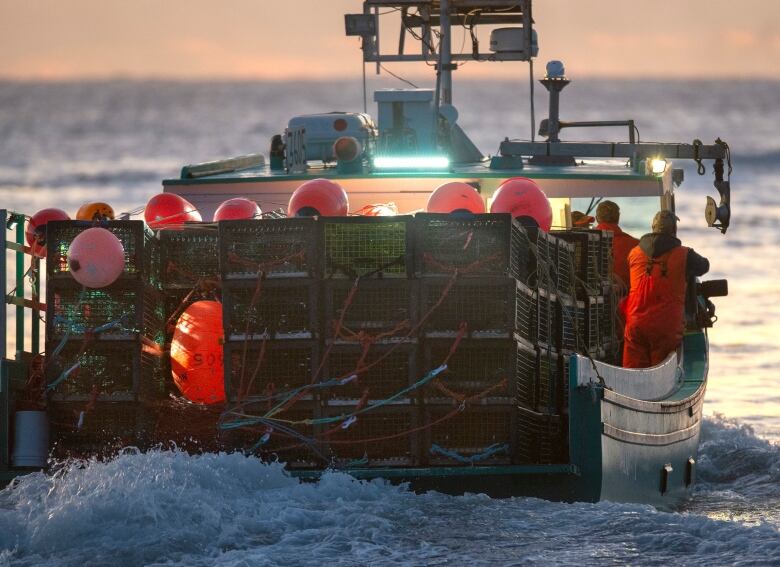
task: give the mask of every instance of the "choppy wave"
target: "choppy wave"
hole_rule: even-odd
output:
[[[302,483],[287,476],[279,463],[268,464],[237,454],[188,455],[180,451],[127,452],[108,462],[69,463],[53,475],[34,473],[0,493],[0,565],[389,565],[399,563],[413,565],[639,564],[738,565],[777,564],[780,560],[780,535],[776,516],[760,518],[719,517],[707,512],[706,501],[727,495],[735,501],[778,500],[779,448],[755,436],[748,428],[720,418],[706,420],[700,459],[700,485],[690,506],[678,513],[660,512],[649,506],[614,504],[556,503],[524,498],[498,500],[477,494],[454,497],[436,493],[418,494],[383,481],[358,481],[340,472],[327,473],[319,483]]]

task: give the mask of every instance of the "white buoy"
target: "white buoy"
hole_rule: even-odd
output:
[[[14,448],[12,462],[14,467],[43,467],[47,464],[49,445],[49,424],[46,412],[42,411],[16,411],[14,425]]]

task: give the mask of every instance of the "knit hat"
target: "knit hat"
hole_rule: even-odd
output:
[[[609,200],[605,200],[600,202],[596,210],[596,219],[600,222],[604,222],[616,224],[619,222],[620,216],[620,207],[614,202]]]
[[[666,210],[662,210],[655,214],[652,223],[652,232],[656,234],[661,234],[676,235],[677,229],[677,221],[679,220],[673,212]]]

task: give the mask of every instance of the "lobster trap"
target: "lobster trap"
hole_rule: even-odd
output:
[[[49,404],[48,410],[51,429],[51,442],[53,456],[60,458],[79,458],[97,455],[105,456],[124,447],[135,446],[137,441],[140,422],[139,407],[136,402],[100,402],[93,404],[82,402],[68,402],[54,401]]]
[[[420,464],[419,409],[413,406],[405,406],[368,408],[354,417],[350,417],[358,408],[354,406],[326,408],[325,413],[332,421],[323,427],[323,438],[329,457],[336,466],[351,467],[392,466],[414,466]]]
[[[288,396],[303,400],[312,400],[314,390],[305,390],[296,396],[297,390],[313,383],[319,359],[319,349],[316,341],[306,340],[297,340],[277,341],[244,341],[225,344],[223,357],[224,363],[226,398],[231,402],[249,400],[268,400],[269,408]]]
[[[516,397],[518,403],[529,408],[535,408],[537,404],[538,376],[539,364],[538,366],[539,356],[538,351],[533,344],[518,338],[515,342],[515,363]]]
[[[320,227],[324,249],[324,277],[329,278],[410,278],[414,275],[412,241],[412,216],[372,217],[355,217],[324,217],[320,219]]]
[[[223,221],[219,223],[219,247],[220,269],[223,279],[256,279],[261,272],[266,278],[316,278],[321,276],[322,268],[322,258],[321,237],[318,225],[322,220],[314,218],[264,218],[266,219]]]
[[[568,461],[568,440],[566,422],[563,416],[536,412],[520,406],[517,410],[517,453],[519,464],[547,464],[564,463]]]
[[[588,296],[585,305],[586,310],[585,317],[585,336],[587,341],[586,345],[589,353],[595,357],[605,342],[603,335],[603,325],[602,321],[606,315],[604,296]]]
[[[121,220],[123,221],[51,221],[46,224],[47,258],[46,257],[47,275],[48,280],[62,278],[71,279],[67,256],[71,243],[75,237],[85,230],[95,227],[105,228],[117,237],[123,246],[125,257],[125,267],[120,279],[138,279],[157,288],[160,284],[159,247],[153,233],[145,225],[143,221]]]
[[[278,461],[284,463],[287,468],[302,469],[321,467],[330,463],[322,439],[322,426],[309,423],[321,417],[318,405],[312,402],[303,401],[268,418],[262,417],[269,411],[265,404],[251,403],[240,406],[240,416],[228,411],[225,418],[220,423],[220,445],[226,450],[256,455],[269,462]]]
[[[597,293],[602,282],[600,262],[602,249],[600,235],[602,231],[582,230],[569,230],[552,232],[556,237],[573,245],[575,290],[577,299],[583,299],[587,296]],[[558,286],[563,290],[571,289]]]
[[[536,292],[517,280],[516,285],[515,326],[515,333],[523,339],[532,342],[536,342],[538,333],[537,329],[538,323],[538,296]]]
[[[560,330],[559,339],[554,346],[559,350],[576,351],[586,338],[585,331],[585,303],[566,295],[559,295],[557,305],[558,311],[557,315],[558,319],[558,327]]]
[[[160,339],[165,318],[164,307],[160,293],[156,289],[141,282],[121,281],[104,288],[95,289],[82,287],[74,281],[50,280],[47,286],[46,317],[46,336],[49,341],[58,339],[63,336],[76,337],[97,334],[103,338],[130,339],[140,335],[156,340]]]
[[[320,382],[336,380],[340,383],[319,391],[319,396],[331,406],[346,404],[356,404],[361,398],[370,401],[390,399],[407,389],[420,378],[417,362],[417,344],[381,343],[375,344],[339,344],[331,347],[325,360],[324,367]],[[410,391],[392,400],[393,404],[410,404],[418,392]]]
[[[477,396],[488,403],[513,403],[515,394],[515,343],[512,339],[481,340],[465,339],[456,345],[452,340],[430,339],[425,341],[423,349],[425,369],[434,369],[441,365],[443,361],[449,357],[446,370],[435,378],[421,389],[421,398],[424,404],[449,403]]]
[[[453,214],[419,213],[414,218],[415,250],[415,267],[418,276],[448,276],[458,271],[459,276],[500,276],[517,277],[525,268],[518,265],[521,261],[527,261],[527,257],[522,257],[517,243],[521,241],[521,236],[513,237],[513,233],[524,230],[507,214]]]
[[[425,337],[436,338],[455,337],[462,333],[461,328],[466,327],[468,338],[509,338],[513,336],[516,316],[516,281],[510,278],[494,277],[485,277],[452,280],[452,278],[425,278],[421,280],[421,310]]]
[[[556,288],[559,294],[576,295],[577,279],[577,273],[575,251],[575,245],[562,239],[557,239],[557,258],[556,262],[557,268],[557,275]]]
[[[308,339],[320,337],[320,312],[319,289],[318,283],[308,279],[260,279],[225,282],[222,293],[223,307],[223,323],[227,341],[275,339],[279,340],[292,339]]]
[[[523,227],[515,223],[515,228],[512,232],[512,247],[515,258],[514,263],[514,277],[530,288],[545,287],[549,288],[554,281],[557,268],[557,244],[554,238],[543,230]]]
[[[410,340],[410,333],[418,321],[418,286],[416,281],[395,279],[379,280],[366,279],[355,282],[339,280],[332,280],[324,282],[325,307],[324,311],[325,337],[330,340],[345,342],[355,342],[368,338],[375,341],[387,341]]]
[[[219,281],[219,251],[218,232],[216,228],[198,227],[187,227],[181,230],[165,229],[159,231],[159,238],[161,273],[163,286],[167,288],[192,288],[199,282],[204,280]]]
[[[93,398],[100,401],[127,401],[160,399],[166,392],[166,382],[162,361],[163,351],[161,345],[139,339],[128,341],[101,341],[70,339],[47,343],[47,356],[45,370],[47,382],[53,385],[52,399],[59,401],[85,401]]]
[[[555,345],[558,335],[557,299],[556,295],[544,289],[539,289],[537,295],[537,311],[536,342],[541,345],[548,347],[552,347]]]
[[[513,463],[517,443],[516,410],[512,405],[490,405],[488,406],[466,406],[463,410],[456,406],[427,408],[425,420],[426,430],[425,456],[429,465],[444,466],[498,465]]]

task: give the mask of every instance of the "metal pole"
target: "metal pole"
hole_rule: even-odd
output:
[[[31,354],[38,354],[40,351],[40,312],[38,308],[40,297],[40,259],[34,256],[31,261],[32,275],[33,277],[31,298],[32,296],[31,329]]]
[[[20,300],[16,307],[16,360],[21,360],[24,350],[24,337],[25,333],[24,322],[24,308],[23,304],[24,292],[24,253],[20,251],[16,251],[16,287],[15,296]],[[24,220],[16,218],[16,242],[22,247],[25,241]]]
[[[2,238],[0,238],[0,278],[2,278],[0,288],[1,293],[0,296],[0,359],[6,358],[7,352],[6,344],[7,338],[6,330],[7,320],[6,285],[6,271],[7,267],[6,250],[6,233],[7,211],[4,209],[0,209],[0,230],[2,230]]]
[[[452,104],[452,86],[451,63],[451,36],[450,13],[449,0],[441,0],[440,7],[440,56],[442,99],[443,104]]]

